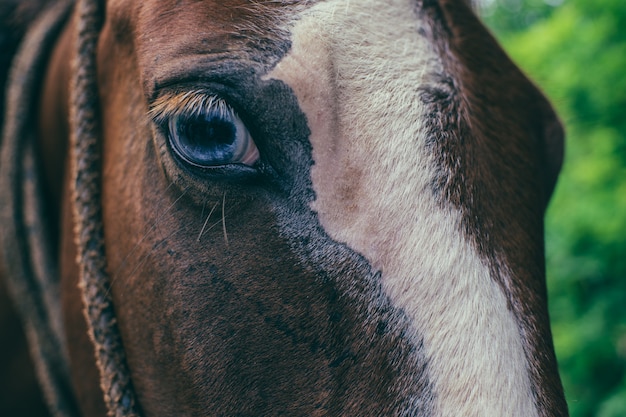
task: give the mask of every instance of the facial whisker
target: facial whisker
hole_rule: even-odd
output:
[[[224,238],[226,247],[230,246],[229,245],[226,227],[225,218],[225,202],[226,192],[224,192],[222,204],[222,221]]]
[[[205,229],[210,218],[212,214],[216,208],[219,203],[215,203],[211,209],[201,229],[196,241],[199,242],[203,233],[204,233]]]

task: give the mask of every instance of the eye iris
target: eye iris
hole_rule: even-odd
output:
[[[173,99],[168,96],[159,103],[155,104],[151,112],[156,123],[166,131],[170,150],[179,157],[180,162],[203,168],[209,168],[235,164],[252,167],[259,161],[260,155],[255,143],[244,123],[227,103],[219,98],[202,96],[198,99],[186,94],[179,98]],[[179,104],[173,112],[168,106],[171,102]]]

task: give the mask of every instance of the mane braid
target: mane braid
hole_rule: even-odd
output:
[[[99,121],[98,92],[96,78],[96,55],[98,35],[103,21],[104,12],[102,2],[97,0],[79,0],[77,6],[78,15],[76,55],[73,70],[71,94],[71,115],[72,184],[75,240],[78,248],[78,262],[80,270],[80,286],[85,307],[84,314],[88,325],[89,335],[94,345],[97,365],[100,373],[100,382],[109,416],[114,417],[135,417],[140,415],[114,311],[106,265],[101,206],[101,159],[99,143]]]

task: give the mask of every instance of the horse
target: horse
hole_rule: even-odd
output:
[[[40,384],[52,414],[67,416],[248,416],[252,415],[365,416],[568,416],[548,320],[542,220],[562,163],[564,130],[547,99],[507,56],[465,0],[215,0],[193,1],[156,0],[25,2],[32,6],[19,50],[10,54],[0,167],[2,274],[25,327]]]

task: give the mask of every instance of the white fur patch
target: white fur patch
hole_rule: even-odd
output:
[[[428,368],[435,395],[435,415],[443,417],[474,416],[537,416],[518,325],[508,307],[505,297],[476,251],[460,232],[461,214],[452,208],[444,210],[435,202],[430,186],[436,163],[425,147],[426,132],[423,121],[426,109],[419,99],[417,89],[434,82],[433,74],[443,72],[440,59],[418,30],[423,23],[416,18],[414,0],[377,1],[373,0],[349,1],[330,0],[318,3],[300,16],[292,29],[292,50],[267,77],[282,80],[293,89],[309,122],[314,162],[311,175],[317,199],[311,204],[327,234],[365,256],[376,269],[382,271],[383,287],[393,303],[404,310],[413,323],[416,343],[420,334],[429,362]]]

